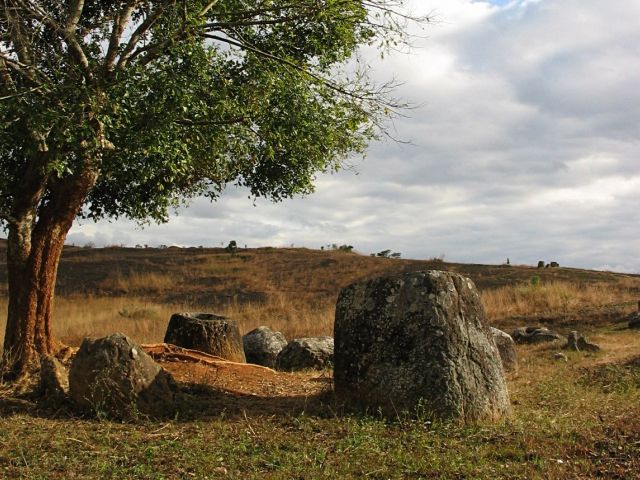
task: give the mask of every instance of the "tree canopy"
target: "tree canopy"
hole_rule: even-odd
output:
[[[230,181],[249,188],[253,195],[278,199],[312,191],[315,173],[336,169],[348,155],[362,152],[391,103],[386,89],[369,83],[364,70],[342,68],[362,44],[389,44],[402,39],[400,2],[389,0],[100,0],[2,0],[0,69],[3,79],[0,106],[0,167],[4,174],[0,180],[0,216],[10,220],[16,197],[22,194],[29,173],[38,185],[45,184],[41,205],[46,203],[48,185],[91,164],[99,173],[80,214],[93,218],[125,216],[136,220],[165,220],[170,208],[191,197],[203,195],[215,198]]]

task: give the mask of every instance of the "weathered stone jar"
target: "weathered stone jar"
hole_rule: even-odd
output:
[[[349,407],[394,417],[403,411],[412,412],[420,411],[435,417],[468,421],[499,418],[510,412],[510,402],[500,356],[485,320],[485,314],[473,281],[456,274],[437,271],[422,271],[356,283],[342,289],[337,303],[335,325],[334,381],[336,397]]]
[[[162,417],[172,415],[175,409],[174,397],[177,387],[171,375],[165,371],[138,345],[123,334],[117,333],[107,337],[96,339],[85,338],[74,358],[69,373],[70,397],[79,409],[105,414],[111,417],[130,419],[139,414]]]
[[[171,316],[164,339],[165,343],[171,344],[181,347],[200,351],[232,361],[239,362],[245,362],[245,357],[242,339],[237,323],[229,318],[209,313],[176,313]]]

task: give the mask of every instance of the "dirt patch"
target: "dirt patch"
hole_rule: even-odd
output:
[[[321,394],[331,387],[332,379],[330,372],[289,373],[279,372],[249,364],[226,363],[222,362],[216,365],[176,360],[164,361],[159,362],[161,366],[171,373],[179,383],[190,385],[196,384],[226,391],[230,394],[242,395],[256,397],[282,398],[301,397],[311,398]]]
[[[204,353],[164,344],[155,344],[142,346],[162,367],[169,371],[181,386],[187,397],[185,405],[188,416],[216,415],[222,412],[233,414],[241,413],[266,414],[298,413],[302,411],[327,412],[326,403],[331,402],[332,390],[332,373],[328,371],[311,371],[296,373],[279,372],[263,366],[231,362]]]

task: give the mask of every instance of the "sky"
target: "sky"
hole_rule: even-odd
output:
[[[314,195],[276,203],[248,198],[248,192],[230,187],[215,204],[199,199],[173,216],[167,224],[142,228],[126,221],[75,224],[68,238],[69,243],[219,246],[235,239],[239,246],[290,246],[316,248],[330,244],[349,244],[364,255],[391,248],[406,258],[420,259],[444,256],[446,261],[489,263],[536,264],[539,260],[559,262],[562,266],[640,273],[640,3],[636,0],[494,0],[412,0],[407,7],[415,14],[431,13],[437,20],[416,34],[411,51],[389,55],[383,61],[372,55],[373,77],[382,83],[394,77],[403,83],[395,94],[415,107],[388,126],[393,136],[409,143],[388,140],[371,144],[365,159],[351,159],[352,169],[318,177]]]

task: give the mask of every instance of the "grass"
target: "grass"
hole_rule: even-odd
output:
[[[91,336],[95,337],[104,336],[114,332],[121,332],[141,343],[153,343],[162,342],[170,316],[174,313],[192,311],[214,311],[219,314],[235,319],[239,324],[241,332],[245,333],[258,326],[266,325],[282,332],[289,338],[297,338],[307,336],[331,335],[333,330],[334,306],[326,302],[308,303],[303,299],[289,298],[283,295],[272,295],[267,303],[241,303],[234,301],[218,306],[196,305],[188,303],[158,303],[149,299],[122,297],[115,298],[87,296],[57,297],[55,308],[54,335],[64,343],[73,346],[78,346],[84,337]],[[4,333],[6,300],[0,300],[0,338]]]
[[[622,304],[635,305],[638,299],[638,283],[634,280],[625,279],[615,283],[605,282],[590,283],[561,281],[554,281],[539,284],[527,283],[512,285],[482,291],[482,300],[489,319],[497,319],[512,316],[556,316],[582,312],[586,310],[599,308],[603,306]]]

